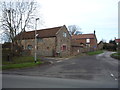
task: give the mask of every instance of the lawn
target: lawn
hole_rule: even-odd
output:
[[[3,71],[5,69],[13,69],[18,68],[31,67],[42,64],[43,62],[40,61],[40,59],[37,59],[37,63],[34,63],[34,57],[30,56],[21,56],[19,57],[13,57],[11,61],[2,61],[2,67]],[[0,68],[1,68],[1,67],[0,66]]]
[[[30,62],[28,63],[15,64],[4,65],[2,66],[2,70],[8,69],[12,69],[19,68],[31,67],[42,64],[42,62],[36,62],[38,63]]]
[[[11,59],[9,60],[11,61],[4,61],[6,60],[2,61],[3,66],[4,65],[13,64],[25,63],[30,62],[34,62],[34,57],[30,56],[20,56],[18,57],[16,56]],[[40,61],[40,59],[37,59],[37,61]]]
[[[120,60],[120,51],[119,53],[115,53],[111,54],[111,57],[116,59]]]
[[[101,50],[97,50],[99,51],[87,52],[88,55],[94,55],[103,53],[103,51]]]

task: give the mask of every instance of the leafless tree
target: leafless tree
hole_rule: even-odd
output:
[[[79,26],[75,25],[71,25],[69,26],[68,27],[69,31],[71,35],[75,35],[82,34],[81,30],[80,32],[81,28]]]
[[[25,28],[34,27],[34,24],[33,23],[35,19],[35,15],[36,5],[37,3],[33,1],[26,2],[24,1],[18,1],[20,0],[13,2],[1,2],[1,21],[0,19],[1,24],[1,28],[4,32],[4,33],[9,40],[10,38],[10,40],[13,44],[18,43],[15,37],[16,37],[16,35],[21,33],[25,31],[27,29]]]

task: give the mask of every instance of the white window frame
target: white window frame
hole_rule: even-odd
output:
[[[88,39],[90,38],[86,39],[86,43],[90,43],[90,39]]]

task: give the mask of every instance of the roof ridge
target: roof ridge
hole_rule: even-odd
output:
[[[86,34],[78,34],[80,35],[84,35],[95,34],[93,33],[90,33]]]
[[[37,30],[38,31],[49,30],[57,28],[61,28],[63,26],[58,26],[58,27],[46,28]],[[31,30],[33,31],[26,31],[26,33],[29,32],[34,32],[35,30]]]
[[[89,33],[91,34],[78,34],[81,35],[94,35],[94,33]],[[77,35],[72,35],[75,36],[79,36]]]

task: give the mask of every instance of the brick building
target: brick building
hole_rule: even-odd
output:
[[[120,39],[115,39],[115,41],[117,44],[120,43]]]
[[[78,42],[74,40],[72,40],[71,45],[71,55],[76,55],[86,52],[86,49],[85,44],[81,44]]]
[[[93,51],[97,49],[97,39],[95,34],[95,30],[93,34],[86,34],[74,35],[72,36],[72,40],[76,41],[77,42],[82,45],[84,44],[88,50],[86,51]]]
[[[40,30],[36,30],[37,40],[37,55],[40,56],[56,56],[58,55],[62,57],[70,55],[71,43],[71,37],[65,25],[63,25],[63,26],[51,28],[44,29]],[[30,50],[32,55],[34,55],[35,47],[35,31],[31,31],[27,32],[23,32],[20,36],[19,34],[17,37],[18,38],[22,37],[22,46],[24,50],[27,49],[29,49]]]

